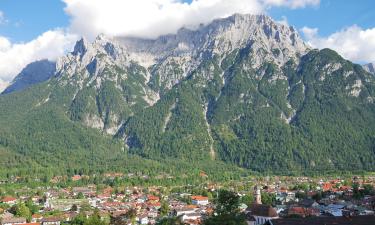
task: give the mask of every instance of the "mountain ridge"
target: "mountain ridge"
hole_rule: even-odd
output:
[[[166,35],[154,40],[147,40],[132,38],[110,38],[100,35],[91,44],[84,38],[78,41],[73,51],[57,61],[55,76],[45,82],[19,93],[0,96],[0,106],[9,108],[8,113],[0,113],[3,123],[0,130],[4,137],[0,142],[0,146],[14,142],[12,137],[25,128],[33,130],[24,137],[33,137],[33,132],[44,133],[39,129],[48,130],[56,123],[73,130],[84,130],[94,136],[101,132],[98,145],[104,147],[103,140],[113,139],[116,143],[116,154],[123,152],[140,156],[145,159],[159,161],[167,159],[188,162],[224,163],[256,171],[278,171],[339,170],[349,166],[354,170],[373,170],[375,159],[375,125],[375,78],[361,67],[346,60],[330,49],[312,50],[302,40],[294,28],[276,23],[269,17],[262,15],[237,15],[216,20],[195,30],[181,29],[174,35]],[[49,113],[49,121],[41,121],[42,127],[33,128],[29,116],[37,117]],[[43,150],[33,150],[44,154],[49,151],[59,152],[53,144],[63,141],[57,137],[51,143],[52,148],[39,143]],[[31,98],[26,106],[17,113],[12,113],[21,103]],[[83,144],[88,140],[65,146],[67,150]],[[20,126],[6,123],[16,119],[24,122]],[[78,153],[85,152],[82,146]]]

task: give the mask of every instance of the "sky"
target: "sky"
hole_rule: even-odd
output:
[[[306,42],[315,48],[331,48],[340,53],[343,57],[358,63],[375,62],[375,4],[373,0],[0,0],[0,91],[6,87],[12,80],[27,64],[36,60],[45,59],[55,60],[70,51],[76,41],[83,36],[92,41],[100,32],[110,36],[133,36],[147,38],[155,38],[161,35],[175,32],[183,26],[192,27],[202,23],[206,24],[216,18],[222,18],[237,13],[267,14],[280,23],[287,23],[297,28]]]

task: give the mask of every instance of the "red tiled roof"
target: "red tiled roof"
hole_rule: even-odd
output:
[[[151,195],[149,195],[148,198],[148,200],[153,201],[159,201],[159,197]]]
[[[201,201],[208,200],[208,197],[200,196],[192,196],[191,199],[194,200]]]
[[[305,213],[305,209],[302,207],[291,207],[288,212],[288,214],[293,214],[304,215]]]
[[[17,199],[13,197],[7,196],[8,197],[4,197],[2,200],[2,202],[7,203],[5,202],[10,202],[18,200]]]
[[[187,208],[193,209],[199,207],[195,205],[186,205],[186,209]]]
[[[159,202],[155,202],[157,203],[149,203],[148,206],[156,207],[160,207],[161,205],[161,203]]]
[[[37,219],[38,218],[42,218],[42,215],[38,214],[33,214],[32,217],[33,218]]]
[[[79,175],[75,175],[71,178],[73,182],[74,181],[77,181],[83,178]]]
[[[323,186],[323,191],[330,191],[328,190],[332,189],[332,184],[330,183],[324,183]]]

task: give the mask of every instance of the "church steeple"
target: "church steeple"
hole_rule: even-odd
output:
[[[254,192],[255,200],[255,204],[262,204],[261,197],[261,193],[259,188],[257,187],[259,186],[254,186]]]

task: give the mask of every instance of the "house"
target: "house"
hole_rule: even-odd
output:
[[[254,225],[260,225],[264,224],[269,220],[278,218],[278,215],[275,209],[271,206],[263,204],[254,204],[246,210],[248,212],[247,217],[247,218],[251,218],[251,216],[255,219],[255,223],[252,224]]]
[[[333,187],[333,185],[331,183],[327,182],[325,183],[323,183],[322,188],[323,191],[325,192],[330,191]]]
[[[65,212],[63,216],[65,221],[68,222],[72,221],[78,214],[79,213],[73,212]]]
[[[31,218],[31,222],[33,223],[40,222],[43,217],[42,215],[38,214],[33,214]]]
[[[74,195],[79,195],[77,194],[81,193],[86,196],[93,195],[95,192],[91,189],[87,187],[73,187],[72,191]]]
[[[21,225],[42,225],[38,222],[34,222],[36,223],[31,222],[33,223],[25,223]]]
[[[306,215],[305,208],[301,207],[292,207],[288,209],[288,216],[292,216],[295,215],[301,217],[306,217]]]
[[[78,181],[82,179],[82,176],[80,175],[75,175],[71,177],[71,180],[74,181]]]
[[[15,218],[17,217],[12,217],[10,218],[3,218],[1,221],[1,225],[10,225],[25,224],[26,222],[26,218],[21,217]]]
[[[309,208],[310,207],[315,207],[320,204],[318,204],[312,199],[306,199],[308,198],[304,199],[298,202],[298,206],[299,205],[303,207]]]
[[[317,216],[321,215],[320,214],[320,210],[315,208],[309,208],[294,206],[293,206],[288,209],[288,216],[294,216],[296,215],[300,217]]]
[[[13,218],[15,216],[13,214],[7,211],[5,211],[5,213],[4,211],[0,217],[0,221],[1,223],[1,219],[9,218]]]
[[[184,223],[184,221],[193,220],[197,220],[201,218],[201,214],[199,213],[187,213],[189,214],[184,214],[181,218]]]
[[[282,203],[287,203],[293,201],[297,200],[296,199],[295,194],[294,192],[278,192],[276,196],[276,200]]]
[[[336,204],[331,204],[327,206],[324,211],[329,214],[333,216],[339,217],[343,216],[342,211],[345,206],[344,205]]]
[[[43,218],[41,221],[41,225],[59,225],[61,224],[61,220],[58,218],[54,217],[50,217],[48,218]]]
[[[140,224],[148,224],[149,222],[149,220],[147,216],[141,216],[143,217],[139,217],[138,220]]]
[[[192,201],[192,204],[197,205],[208,205],[209,203],[208,197],[200,196],[193,196],[191,197]]]
[[[178,217],[179,216],[187,214],[195,213],[195,209],[194,208],[190,208],[184,207],[186,208],[182,208],[176,209],[174,211],[174,215]]]
[[[149,202],[159,202],[160,198],[159,200],[159,197],[151,195],[150,194],[147,198]]]
[[[375,216],[355,216],[351,217],[318,217],[296,218],[285,218],[273,219],[268,222],[267,225],[311,225],[364,225],[374,225],[375,217]]]
[[[13,197],[7,196],[8,197],[4,197],[1,201],[3,203],[7,204],[11,206],[15,205],[17,201],[17,199]]]

